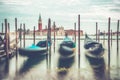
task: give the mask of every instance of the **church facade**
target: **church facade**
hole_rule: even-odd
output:
[[[67,35],[73,36],[76,32],[76,37],[78,34],[78,30],[74,31],[76,30],[70,29],[66,29],[65,31],[64,27],[60,26],[62,27],[57,27],[57,25],[54,29],[54,26],[51,26],[51,33],[52,37],[55,33],[56,36],[64,36],[66,32],[67,33],[69,34]],[[48,30],[47,25],[44,30],[42,27],[42,20],[41,15],[39,15],[38,24],[38,29],[36,31],[36,35],[46,36],[48,32]],[[84,35],[83,34],[83,31],[81,29],[80,31],[80,36]]]

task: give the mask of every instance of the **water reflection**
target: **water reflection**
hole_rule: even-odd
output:
[[[74,61],[74,59],[73,59],[70,61],[69,59],[63,60],[60,57],[59,60],[58,59],[58,55],[59,57],[57,50],[60,47],[56,46],[56,51],[54,55],[52,51],[51,54],[51,73],[50,75],[46,74],[47,72],[46,68],[43,68],[47,66],[46,63],[47,62],[43,59],[38,60],[40,59],[38,58],[28,59],[21,57],[18,56],[18,60],[17,62],[14,56],[12,60],[10,60],[10,64],[6,62],[0,63],[0,80],[6,79],[6,77],[9,78],[8,80],[11,78],[14,78],[15,76],[15,79],[11,79],[12,80],[44,80],[50,80],[51,76],[52,77],[55,77],[55,79],[51,79],[52,80],[57,80],[59,77],[59,80],[62,79],[60,80],[94,80],[93,76],[91,75],[92,73],[90,69],[89,70],[88,65],[85,60],[83,56],[84,56],[84,49],[85,48],[81,47],[81,60],[80,69],[82,70],[78,71],[79,72],[81,73],[79,75],[77,72],[77,70],[72,72],[72,70],[70,73],[69,69],[70,67],[73,71],[75,69],[73,68],[77,68],[78,60],[78,55],[76,55],[76,60],[75,65],[73,65]],[[104,59],[97,60],[93,58],[94,59],[91,59],[87,58],[89,62],[91,67],[92,67],[95,77],[97,77],[96,80],[105,80],[105,79],[100,79],[106,77],[105,75],[106,71],[105,66]],[[117,57],[116,56],[116,43],[114,40],[114,45],[112,46],[114,50],[111,51],[111,68],[112,68],[113,65],[113,69],[111,69],[111,78],[113,78],[110,80],[119,80],[120,78],[120,66],[119,68],[120,62],[119,64],[120,59],[117,60],[118,61],[117,63],[116,61]],[[56,65],[57,66],[57,70],[58,72],[58,68],[63,68],[56,74],[56,72],[55,73],[52,71],[56,71]],[[61,71],[61,70],[65,70],[64,67],[67,66],[68,66],[68,71]],[[107,64],[107,54],[104,54],[106,62]],[[15,71],[18,72],[19,72],[18,77],[15,73],[14,75]],[[93,65],[101,65],[101,67],[96,67]],[[77,73],[80,79],[74,79],[72,78],[77,78]],[[31,42],[28,39],[26,42],[29,42],[25,44],[28,44]],[[57,45],[61,42],[59,41],[57,41],[56,44]],[[19,74],[23,74],[25,73],[25,75],[21,76],[21,75],[19,76]],[[78,47],[76,47],[76,52],[77,54]],[[116,69],[116,64],[118,65],[118,69]],[[82,39],[81,45],[83,45],[83,41]],[[107,41],[105,45],[107,49]],[[41,75],[43,78],[44,79],[40,79]],[[14,68],[17,66],[17,69]],[[43,70],[41,71],[40,71],[41,69]],[[41,72],[44,71],[44,75],[43,72]],[[107,78],[106,80],[109,80]],[[33,67],[36,66],[38,67]],[[115,65],[115,70],[114,68]],[[32,79],[31,77],[32,74]],[[73,75],[72,77],[70,76]],[[78,45],[77,43],[76,45]],[[120,57],[119,55],[118,57]],[[56,61],[58,60],[58,62]],[[40,67],[39,65],[40,63]],[[8,75],[9,73],[9,77]],[[66,61],[68,62],[65,62]],[[47,76],[47,79],[46,78]],[[67,76],[67,79],[66,78]]]
[[[43,61],[45,59],[46,55],[42,56],[36,56],[28,58],[23,64],[19,71],[19,75],[25,74],[26,73],[32,68]]]
[[[9,73],[9,60],[7,59],[8,60],[1,61],[0,64],[0,80],[1,80],[7,77]]]
[[[119,66],[120,62],[118,61],[120,61],[119,56],[119,49],[117,47],[117,70],[116,68],[117,72],[118,80],[120,77],[120,70]]]
[[[58,62],[58,72],[57,70],[58,74],[57,72],[58,76],[58,80],[65,80],[65,78],[67,75],[67,74],[70,70],[70,69],[72,66],[74,62],[75,58],[75,56],[73,56],[69,58],[63,58],[59,57]]]
[[[107,80],[106,75],[106,71],[104,58],[96,58],[90,57],[86,55],[86,57],[88,60],[90,65],[93,70],[94,75],[96,80]]]

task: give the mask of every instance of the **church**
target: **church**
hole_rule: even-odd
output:
[[[51,26],[51,35],[53,36],[55,32],[56,37],[57,36],[64,36],[67,31],[68,35],[73,36],[75,32],[77,36],[78,34],[78,30],[74,31],[76,30],[70,29],[66,29],[65,31],[64,27],[60,26],[62,27],[56,27],[56,25],[54,30],[54,26]],[[36,35],[46,36],[47,34],[47,30],[48,32],[47,25],[44,30],[42,27],[42,20],[41,15],[39,15],[38,24],[38,29],[36,31]],[[83,31],[81,29],[80,31],[80,35],[82,36],[83,35]]]

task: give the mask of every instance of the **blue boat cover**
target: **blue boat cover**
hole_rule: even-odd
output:
[[[41,48],[39,47],[34,44],[33,44],[30,46],[25,48],[30,49],[36,49],[36,50]]]
[[[71,38],[67,37],[66,38],[65,36],[64,41],[72,41]]]

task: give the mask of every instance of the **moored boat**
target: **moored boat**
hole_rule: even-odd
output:
[[[47,44],[48,46],[49,47],[51,45],[49,41],[48,44],[47,43],[47,41],[39,41],[36,45],[32,44],[34,45],[24,48],[19,48],[19,53],[21,56],[25,56],[29,57],[38,56],[46,55],[47,54]]]
[[[74,56],[75,54],[74,55],[75,49],[75,43],[69,38],[67,37],[69,36],[66,36],[61,44],[60,43],[59,52],[61,57],[66,58]]]
[[[8,43],[9,41],[8,45],[6,43],[5,33],[0,33],[0,61],[3,61],[9,58],[9,59],[13,57],[15,55],[16,49],[15,51],[16,46],[19,41],[16,43],[16,38],[11,39],[13,40],[9,39],[8,38]],[[8,49],[6,49],[6,45],[7,47],[8,46]]]
[[[89,38],[87,34],[85,36],[84,47],[86,51],[86,55],[96,58],[98,58],[102,57],[104,53],[104,49],[101,43],[94,41],[90,38]]]

